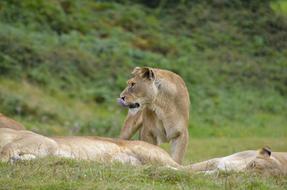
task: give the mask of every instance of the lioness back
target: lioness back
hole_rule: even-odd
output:
[[[7,117],[0,113],[0,128],[9,128],[17,130],[23,130],[25,129],[23,125],[10,118]]]

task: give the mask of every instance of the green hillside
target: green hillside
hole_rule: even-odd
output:
[[[22,122],[30,129],[46,134],[93,134],[111,136],[118,136],[126,111],[117,105],[116,101],[134,66],[150,66],[172,70],[183,77],[189,89],[191,101],[191,115],[190,126],[191,136],[205,137],[214,136],[252,136],[257,134],[261,136],[286,136],[287,110],[287,39],[287,18],[275,11],[277,4],[271,7],[267,1],[203,1],[150,1],[111,1],[33,0],[18,1],[13,0],[1,0],[0,5],[0,106],[1,112]]]
[[[149,66],[171,70],[182,76],[188,87],[191,101],[190,124],[190,140],[188,149],[184,159],[184,164],[221,156],[225,156],[242,150],[257,149],[267,145],[275,151],[287,151],[287,4],[285,0],[102,0],[0,0],[0,112],[22,123],[29,129],[45,135],[95,135],[118,137],[127,111],[116,103],[116,99],[124,88],[134,66]],[[19,162],[14,164],[0,163],[0,189],[126,189],[287,189],[287,176],[268,176],[251,173],[229,173],[221,172],[215,175],[207,175],[176,171],[152,166],[136,167],[117,164],[101,164],[94,162],[46,158],[35,161]]]

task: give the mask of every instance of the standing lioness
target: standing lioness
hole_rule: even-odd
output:
[[[180,76],[170,71],[145,67],[141,68],[137,67],[132,71],[133,77],[127,81],[128,85],[120,95],[119,103],[124,106],[129,108],[129,112],[121,132],[120,138],[125,139],[130,139],[139,128],[141,125],[140,136],[141,140],[157,145],[163,142],[172,142],[171,152],[171,156],[177,163],[181,163],[188,144],[189,135],[188,134],[189,110],[190,103],[188,91],[184,82]]]

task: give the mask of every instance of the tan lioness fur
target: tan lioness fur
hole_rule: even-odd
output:
[[[17,130],[21,130],[25,129],[23,125],[17,122],[16,121],[9,118],[0,113],[0,128],[9,128]]]
[[[287,152],[273,152],[268,148],[263,148],[257,151],[251,150],[236,153],[225,157],[216,158],[201,162],[190,165],[186,169],[193,171],[208,173],[213,173],[219,171],[232,171],[239,172],[252,171],[261,172],[269,174],[280,174],[287,175]]]
[[[0,160],[5,161],[26,160],[50,156],[62,157],[66,158],[77,159],[93,160],[107,163],[112,162],[117,162],[135,165],[152,164],[177,168],[179,166],[169,155],[169,154],[159,147],[142,141],[133,141],[121,140],[91,136],[82,137],[80,136],[58,137],[46,137],[27,130],[16,130],[5,128],[0,128]]]
[[[0,128],[0,160],[5,162],[9,161],[13,162],[19,160],[27,160],[50,156],[62,157],[66,158],[84,160],[92,160],[104,163],[119,162],[124,164],[141,165],[147,164],[152,165],[162,166],[174,169],[192,172],[201,172],[211,174],[217,171],[227,171],[242,172],[251,171],[262,172],[273,175],[274,174],[287,175],[287,152],[272,152],[265,148],[258,151],[251,150],[236,153],[226,157],[216,158],[186,166],[182,166],[176,163],[169,155],[169,154],[159,147],[142,141],[136,141],[118,140],[109,138],[72,136],[68,137],[46,137],[27,130],[16,130],[5,128]]]
[[[189,136],[188,132],[189,110],[190,103],[188,91],[184,82],[180,76],[170,71],[159,69],[145,67],[143,68],[136,67],[132,73],[133,77],[127,81],[128,86],[122,92],[119,100],[122,105],[129,108],[129,111],[125,121],[124,126],[121,131],[120,138],[125,139],[130,139],[141,126],[140,133],[140,140],[148,142],[152,144],[158,145],[164,142],[171,142],[171,156],[177,163],[181,163],[188,144],[188,140]]]

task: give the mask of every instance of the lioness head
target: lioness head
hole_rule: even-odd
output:
[[[275,158],[271,156],[271,149],[268,147],[264,147],[258,151],[258,154],[255,159],[250,162],[247,166],[247,169],[251,170],[255,170],[261,172],[268,172],[275,173],[280,172],[281,168],[280,162]]]
[[[158,89],[156,83],[154,70],[151,68],[145,67],[139,68],[141,67],[137,67],[133,70],[132,75],[134,76],[127,81],[127,86],[122,92],[118,101],[122,106],[127,107],[131,109],[138,109],[143,106],[152,102],[156,96],[158,91]]]

